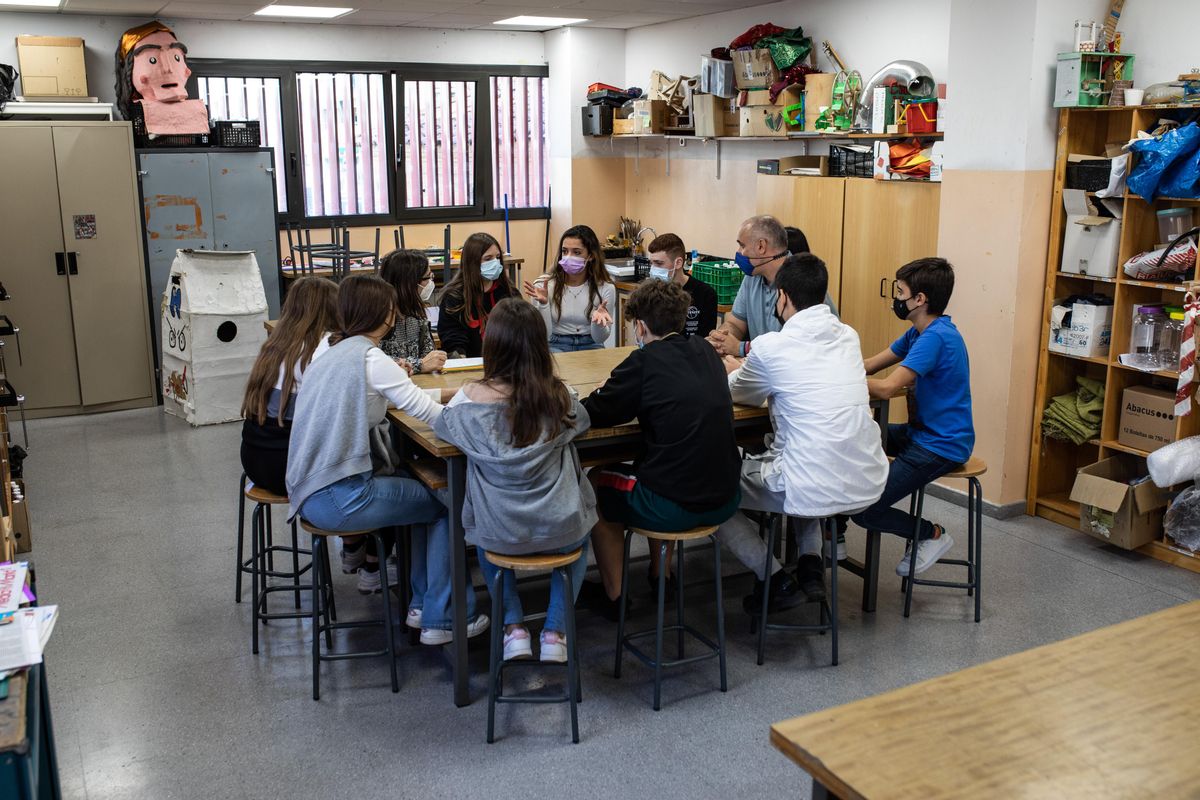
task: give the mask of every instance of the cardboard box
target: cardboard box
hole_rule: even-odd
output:
[[[805,175],[828,176],[828,156],[797,156],[774,159],[760,159],[757,163],[757,174],[778,175],[788,175],[792,169],[803,170]]]
[[[816,131],[816,122],[822,108],[829,108],[832,104],[832,92],[835,75],[831,73],[808,74],[805,79],[804,102],[805,106],[803,130],[808,131]]]
[[[938,141],[933,144],[931,150],[931,161],[930,182],[941,182],[944,170],[944,142]]]
[[[1118,440],[1121,444],[1148,452],[1154,451],[1175,440],[1175,396],[1174,392],[1143,386],[1129,386],[1123,392]]]
[[[1097,277],[1112,277],[1116,276],[1121,224],[1122,207],[1120,202],[1101,201],[1113,217],[1099,216],[1083,190],[1063,190],[1063,201],[1067,216],[1065,228],[1062,260],[1060,266],[1062,272],[1087,275]]]
[[[736,136],[738,132],[738,116],[734,99],[724,98],[709,94],[693,94],[693,121],[696,136],[718,137],[723,136]],[[732,125],[728,123],[732,118]]]
[[[768,88],[778,80],[779,72],[770,54],[769,49],[762,49],[733,51],[731,54],[734,66],[734,78],[736,88],[741,89]]]
[[[633,102],[633,111],[631,115],[635,134],[661,134],[666,126],[668,105],[664,100],[638,100]]]
[[[616,136],[623,135],[631,135],[637,132],[634,125],[634,119],[630,117],[618,119],[615,117],[612,123],[612,135]]]
[[[872,144],[873,154],[873,172],[872,177],[876,180],[888,180],[892,178],[890,170],[890,144],[886,141],[877,141]]]
[[[1060,301],[1051,310],[1051,325],[1048,349],[1053,352],[1082,357],[1107,357],[1111,341],[1113,305],[1102,306],[1080,303],[1067,306]]]
[[[75,37],[16,36],[16,42],[22,91],[22,95],[28,98],[49,97],[88,97],[84,52],[84,39]]]
[[[1108,458],[1079,470],[1070,496],[1073,501],[1080,503],[1080,528],[1082,532],[1124,549],[1135,549],[1158,538],[1162,531],[1163,510],[1167,504],[1167,495],[1148,480],[1130,486],[1130,482],[1146,477],[1145,463],[1131,456]]]
[[[801,114],[794,114],[790,117],[785,113],[787,108],[803,101],[802,91],[793,85],[780,92],[775,102],[771,103],[769,90],[749,90],[739,93],[739,136],[786,136],[788,132],[801,130],[803,118]]]

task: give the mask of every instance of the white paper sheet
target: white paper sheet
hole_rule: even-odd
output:
[[[27,562],[17,562],[0,566],[0,614],[15,611],[25,599],[23,591],[28,567]]]

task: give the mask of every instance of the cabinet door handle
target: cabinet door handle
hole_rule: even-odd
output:
[[[885,290],[885,286],[887,281],[886,277],[881,278],[879,291],[880,297],[886,299]]]
[[[289,156],[290,170],[292,177],[296,177],[297,175],[298,160],[295,152],[289,152]]]
[[[55,252],[56,274],[60,276],[66,275],[65,252]]]
[[[78,275],[78,256],[77,252],[72,251],[67,253],[68,265],[68,270],[70,275]]]

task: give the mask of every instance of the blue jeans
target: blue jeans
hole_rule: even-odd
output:
[[[316,526],[332,531],[376,529],[402,525],[415,525],[413,539],[413,607],[423,609],[422,626],[450,629],[451,568],[447,510],[442,501],[414,479],[395,476],[376,476],[367,473],[340,480],[310,495],[301,508],[301,516]],[[468,620],[474,616],[474,592],[467,592]]]
[[[565,587],[557,569],[551,576],[550,600],[543,629],[561,633],[565,633]],[[503,592],[505,610],[503,624],[508,625],[523,624],[524,614],[516,584],[516,578],[513,570],[504,569]],[[568,567],[574,596],[570,599],[573,606],[577,597],[586,573],[589,538],[585,537],[580,542],[552,552],[559,553],[568,553],[582,546],[582,556]],[[481,549],[479,559],[481,570],[491,592],[495,577],[501,570],[489,562]]]
[[[570,352],[603,349],[603,344],[595,342],[590,334],[552,334],[549,340],[549,349],[553,352]]]
[[[883,494],[875,504],[850,519],[865,529],[891,533],[908,539],[912,539],[915,519],[910,513],[892,507],[894,503],[912,494],[922,487],[957,467],[958,463],[948,460],[912,443],[908,425],[889,425],[887,453],[896,457],[891,465]],[[921,520],[918,539],[932,538],[934,528],[928,520]]]

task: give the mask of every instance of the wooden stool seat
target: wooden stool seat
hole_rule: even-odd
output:
[[[431,490],[440,490],[448,487],[448,482],[446,462],[440,459],[425,458],[418,460],[406,462],[407,467],[414,477]]]
[[[257,503],[269,505],[288,505],[290,501],[286,495],[278,495],[270,492],[260,487],[251,484],[246,487],[245,494],[246,498]]]
[[[630,527],[633,532],[650,539],[662,541],[685,541],[704,538],[713,535],[717,530],[719,526],[703,526],[684,531],[676,532],[660,532],[634,527]]]
[[[485,551],[484,555],[490,563],[499,568],[518,570],[539,570],[554,569],[567,566],[577,561],[582,555],[582,547],[569,553],[561,554],[550,553],[522,555],[506,555]]]
[[[301,518],[300,523],[301,527],[311,535],[319,537],[331,537],[335,536],[344,537],[350,537],[374,534],[374,530],[331,531],[318,528],[302,518]]]
[[[981,476],[987,472],[987,464],[982,458],[972,455],[966,462],[955,469],[942,476],[944,478],[953,478],[966,479]]]

